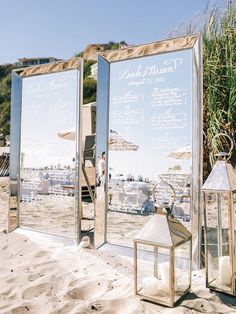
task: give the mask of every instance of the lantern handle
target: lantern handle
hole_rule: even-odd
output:
[[[162,179],[160,175],[159,177],[164,184],[168,186],[170,186],[168,187],[172,190],[173,196],[172,194],[173,198],[173,199],[170,205],[170,203],[164,203],[158,206],[161,208],[165,208],[167,211],[167,213],[168,215],[172,213],[173,207],[176,200],[176,193],[174,187],[163,179],[163,177]],[[157,183],[156,185],[154,185],[152,194],[153,196],[154,201],[155,199],[155,193],[154,195],[157,186],[159,185]]]
[[[216,138],[220,137],[220,136],[228,138],[230,141],[231,146],[229,151],[228,153],[224,152],[221,152],[214,155],[217,157],[221,157],[227,161],[231,158],[234,145],[232,138],[227,134],[223,133],[219,133],[215,135],[212,139],[212,147],[213,145],[213,144]]]

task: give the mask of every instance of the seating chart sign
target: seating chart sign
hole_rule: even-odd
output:
[[[23,78],[22,89],[21,127],[20,148],[20,178],[19,205],[19,223],[20,227],[28,228],[39,231],[64,236],[75,238],[77,229],[76,222],[75,198],[76,172],[76,141],[64,138],[61,135],[67,130],[72,128],[76,129],[78,106],[77,102],[78,92],[78,70],[74,69],[68,71],[31,76]]]
[[[99,185],[97,192],[97,214],[101,213],[101,207],[105,206],[106,226],[105,242],[132,247],[134,237],[147,221],[155,212],[155,206],[171,205],[174,201],[172,213],[184,223],[188,229],[192,231],[192,213],[193,167],[196,173],[195,180],[200,177],[198,161],[193,161],[195,155],[199,155],[199,145],[193,129],[199,130],[200,120],[199,113],[196,113],[196,108],[201,108],[197,102],[199,92],[196,51],[192,48],[197,42],[197,36],[190,38],[182,38],[129,48],[115,52],[103,53],[99,60],[99,73],[100,85],[104,90],[98,94],[97,131],[97,174]],[[105,196],[102,206],[102,191],[100,182],[104,182]],[[101,135],[104,130],[105,123],[107,139],[103,140]],[[102,173],[102,163],[106,166]],[[100,122],[103,113],[103,126]],[[175,49],[170,48],[175,45]]]
[[[191,58],[191,50],[182,51],[113,63],[111,66],[110,83],[110,109],[109,124],[110,130],[117,133],[120,139],[138,145],[135,151],[127,146],[126,150],[122,151],[109,149],[109,165],[117,171],[114,175],[122,172],[125,177],[129,174],[136,176],[141,175],[151,180],[156,178],[161,173],[169,171],[171,167],[178,165],[181,167],[181,171],[189,173],[190,168],[191,146],[192,96],[191,79],[192,75]],[[189,155],[182,159],[174,158],[170,156],[177,150],[183,148],[189,150]],[[126,164],[123,164],[123,160],[126,160]]]
[[[108,154],[109,184],[109,192],[111,196],[109,211],[145,215],[154,213],[154,202],[151,191],[161,178],[171,184],[176,190],[178,197],[176,206],[179,218],[190,220],[190,178],[192,135],[191,129],[192,113],[192,94],[191,79],[192,75],[191,58],[192,54],[191,50],[170,53],[113,63],[110,69],[110,91],[109,118],[110,140],[121,141],[124,145],[123,149],[110,146]],[[163,201],[170,196],[162,190],[157,192],[157,198],[163,197]],[[187,150],[186,156],[180,156],[175,152]],[[182,179],[173,181],[173,177]]]

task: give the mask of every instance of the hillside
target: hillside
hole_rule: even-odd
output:
[[[6,135],[10,133],[10,106],[11,86],[11,72],[14,67],[11,63],[6,65],[0,65],[0,133],[2,133]]]
[[[128,46],[126,42],[124,41],[119,42],[121,43],[116,43],[111,41],[107,44],[94,44],[88,45],[81,55],[83,55],[83,59],[87,61],[88,60],[92,60],[97,61],[97,59],[98,53],[109,50],[112,50],[121,48],[126,47]]]

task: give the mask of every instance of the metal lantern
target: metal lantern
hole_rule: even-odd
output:
[[[191,282],[191,269],[192,265],[191,261],[192,241],[191,233],[171,214],[174,202],[170,205],[165,203],[156,208],[156,213],[134,238],[134,268],[135,294],[141,298],[147,300],[163,305],[173,307],[177,301],[181,298],[190,290]],[[167,182],[166,185],[170,186]]]
[[[233,167],[228,161],[230,159],[233,148],[233,141],[227,134],[217,134],[214,138],[221,136],[225,136],[231,140],[231,148],[229,153],[220,153],[216,155],[218,159],[202,188],[203,194],[204,210],[205,232],[205,248],[206,286],[212,290],[219,291],[236,296],[236,246],[235,242],[236,238],[236,173]]]

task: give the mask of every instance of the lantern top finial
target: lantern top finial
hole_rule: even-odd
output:
[[[156,213],[160,213],[163,209],[165,209],[167,215],[171,215],[176,198],[176,193],[174,187],[163,179],[162,177],[159,177],[161,181],[162,184],[166,185],[167,188],[171,191],[172,195],[172,197],[167,201],[162,201],[158,200],[158,195],[156,198],[155,193],[159,194],[158,189],[158,187],[157,189],[158,184],[155,185],[153,189],[153,197],[155,205],[156,211]]]
[[[220,152],[214,155],[219,159],[217,160],[224,160],[228,161],[231,157],[232,155],[232,151],[234,146],[233,141],[230,136],[224,133],[219,133],[215,135],[212,140],[212,146],[214,146],[214,141],[215,143],[216,138],[221,137],[225,137],[229,139],[230,141],[231,146],[229,152]]]

